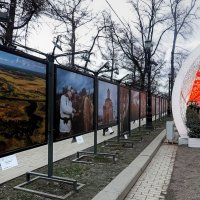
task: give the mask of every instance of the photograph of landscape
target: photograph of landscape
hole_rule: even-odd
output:
[[[46,120],[46,65],[42,63],[13,54],[2,51],[0,51],[0,155],[13,151],[33,146],[44,143],[46,140],[45,134]]]

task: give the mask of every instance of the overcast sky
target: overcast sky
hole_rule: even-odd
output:
[[[48,19],[44,17],[40,20],[42,24],[42,25],[38,31],[34,33],[33,34],[30,41],[30,45],[41,50],[46,52],[50,52],[51,51],[53,47],[52,40],[53,39],[51,33],[54,29],[54,27],[51,19]],[[107,0],[109,3],[113,8],[118,15],[124,22],[132,20],[134,17],[131,6],[127,2],[127,0]],[[185,41],[180,41],[178,45],[180,45],[184,47],[185,48],[189,48],[190,50],[194,48],[200,43],[199,41],[200,29],[200,25],[195,27],[194,32],[191,36],[189,40]],[[91,3],[91,9],[95,12],[100,12],[104,9],[111,10],[106,0],[93,0]],[[114,20],[115,20],[119,23],[121,23],[112,10],[111,12]],[[169,42],[169,41],[165,42],[168,46]],[[200,4],[199,0],[197,4]]]

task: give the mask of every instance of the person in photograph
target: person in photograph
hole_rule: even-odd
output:
[[[81,93],[82,99],[82,104],[81,102],[82,110],[82,116],[84,131],[87,132],[91,130],[92,129],[93,121],[93,106],[91,100],[88,96],[85,88],[83,88]]]
[[[59,128],[60,134],[67,134],[71,132],[72,126],[72,118],[74,117],[74,113],[77,111],[73,108],[71,99],[74,91],[73,92],[73,88],[70,86],[66,86],[68,87],[63,88],[63,95],[61,96],[60,103],[60,124]]]

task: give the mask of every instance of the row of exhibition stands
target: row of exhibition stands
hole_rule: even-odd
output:
[[[113,162],[115,162],[115,156],[108,153],[101,153],[97,152],[97,144],[112,137],[117,136],[117,141],[124,137],[126,142],[131,131],[135,128],[140,127],[146,123],[147,99],[146,91],[135,90],[132,86],[121,85],[121,82],[115,82],[97,78],[101,70],[93,73],[93,75],[63,66],[54,65],[54,60],[57,56],[45,54],[46,59],[42,59],[11,49],[1,47],[0,52],[0,92],[1,96],[0,103],[0,162],[1,168],[0,172],[1,178],[0,183],[4,182],[26,173],[26,182],[15,187],[15,188],[33,193],[39,194],[41,193],[22,187],[35,180],[41,178],[47,181],[53,181],[67,183],[73,186],[74,192],[83,186],[75,180],[59,177],[53,175],[53,162],[59,160],[77,152],[77,156],[83,153],[104,156],[113,156]],[[167,101],[166,97],[156,95],[152,95],[152,110],[153,120],[161,120],[168,110]],[[43,174],[32,171],[46,165],[48,168],[48,174]],[[82,150],[92,146],[94,147],[93,152],[83,152]],[[105,134],[107,128],[111,129],[111,133]],[[33,175],[38,177],[33,179],[29,178]]]
[[[31,171],[39,168],[44,166],[48,164],[48,145],[44,145],[39,147],[30,149],[28,150],[19,152],[10,156],[13,163],[5,170],[0,169],[0,184],[24,174],[28,171]],[[94,132],[89,132],[91,133],[85,134],[82,136],[83,142],[79,144],[77,143],[79,142],[72,142],[71,138],[54,143],[53,162],[57,161],[67,157],[85,149],[94,145]],[[113,128],[112,126],[113,134],[105,133],[107,134],[103,135],[103,129],[98,131],[98,143],[99,143],[117,136],[117,126],[114,126]],[[135,123],[131,123],[131,128],[132,130],[139,127],[139,122],[138,119]],[[140,121],[142,126],[146,124],[146,120],[144,119]],[[14,160],[13,162],[13,156],[15,156],[16,162],[16,164]],[[153,120],[155,120],[155,116],[154,115]],[[157,119],[158,121],[158,117],[157,115]]]

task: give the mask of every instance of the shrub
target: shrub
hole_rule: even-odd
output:
[[[186,114],[186,126],[188,127],[189,131],[188,135],[190,136],[188,137],[195,138],[200,138],[200,120],[198,112],[197,114],[197,109],[193,107],[189,106],[187,109]]]

